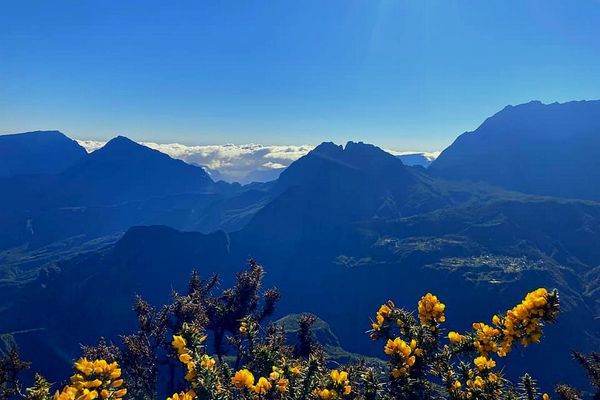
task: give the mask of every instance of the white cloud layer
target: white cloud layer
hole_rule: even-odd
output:
[[[236,181],[242,183],[248,183],[254,180],[263,181],[277,178],[280,172],[296,160],[311,151],[314,147],[310,145],[271,145],[251,144],[237,145],[233,144],[213,145],[186,145],[177,143],[163,144],[151,142],[140,142],[141,144],[187,162],[205,167],[215,180]],[[411,157],[405,159],[405,155],[419,155],[423,162],[416,162],[421,165],[427,164],[438,156],[439,152],[432,153],[420,152],[402,152],[385,150],[394,155],[399,156],[407,164],[412,164]],[[78,140],[78,143],[90,152],[101,148],[107,142],[90,140]]]
[[[150,142],[139,142],[144,145],[167,154],[174,158],[181,159],[189,163],[205,167],[215,180],[222,179],[228,181],[236,181],[242,183],[248,183],[248,179],[259,176],[277,177],[279,172],[288,166],[294,161],[311,151],[315,147],[310,145],[302,145],[298,146],[292,145],[271,145],[251,144],[237,145],[233,144],[213,145],[186,145],[177,143],[165,144]],[[78,143],[90,152],[101,148],[106,142],[87,140],[78,140]],[[274,172],[266,174],[257,174],[257,172]]]

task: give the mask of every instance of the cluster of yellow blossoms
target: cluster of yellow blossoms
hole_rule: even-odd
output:
[[[385,320],[389,315],[391,311],[391,307],[386,304],[383,304],[376,313],[376,318],[375,322],[372,323],[372,326],[373,330],[378,331],[381,329],[385,321]]]
[[[289,380],[284,377],[284,370],[276,366],[272,366],[272,371],[269,375],[269,379],[260,376],[255,385],[255,378],[251,371],[244,369],[237,371],[231,379],[231,381],[237,389],[241,390],[246,389],[257,394],[262,395],[267,394],[273,387],[275,385],[276,390],[281,393],[286,392],[289,385]],[[296,368],[294,370],[290,369],[290,372],[295,375],[300,373],[300,369]]]
[[[88,360],[85,358],[81,358],[74,364],[77,371],[71,378],[71,384],[64,387],[61,392],[55,392],[54,400],[93,400],[99,398],[104,399],[119,400],[128,393],[126,388],[122,388],[123,382],[121,378],[121,370],[116,362],[110,363],[104,360]]]
[[[174,335],[171,344],[177,351],[179,361],[185,365],[187,369],[187,373],[184,378],[189,382],[192,382],[198,375],[197,365],[190,351],[187,346],[187,341],[182,335]],[[200,362],[199,363],[200,367],[206,370],[214,370],[216,365],[216,360],[204,353],[200,358]],[[176,393],[166,400],[192,400],[196,398],[196,394],[193,389],[186,392]],[[206,338],[206,336],[202,336],[197,340],[201,344]]]
[[[187,341],[183,336],[179,335],[174,335],[171,343],[173,347],[177,350],[178,356],[179,361],[185,365],[187,369],[187,373],[184,378],[189,382],[190,382],[197,376],[196,365],[191,354],[187,347]]]
[[[453,331],[450,331],[448,334],[448,338],[450,342],[455,344],[462,343],[466,338],[465,336]]]
[[[276,384],[277,391],[281,393],[286,392],[289,385],[289,380],[283,377],[284,373],[283,369],[279,368],[280,367],[272,366],[272,371],[269,376],[271,380],[275,382]],[[299,374],[299,370],[298,368],[298,372]]]
[[[491,371],[496,367],[496,362],[493,360],[484,356],[478,356],[473,362],[476,368],[473,370],[468,371],[466,383],[466,387],[463,391],[463,385],[453,372],[452,379],[450,382],[450,391],[454,398],[467,399],[479,398],[481,391],[494,392],[499,395],[500,387],[500,377]]]
[[[488,358],[484,356],[480,356],[476,358],[475,357],[474,363],[477,368],[479,371],[483,371],[487,369],[491,369],[496,367],[496,363],[492,358],[488,359]]]
[[[410,344],[398,337],[394,339],[389,339],[384,347],[384,351],[388,356],[396,358],[393,361],[394,368],[392,370],[392,374],[394,378],[398,378],[407,374],[409,369],[414,365],[418,356],[422,356],[423,350],[417,347],[417,343],[415,339],[411,340]]]
[[[349,383],[348,372],[335,369],[331,371],[330,376],[332,386],[331,388],[315,389],[312,394],[316,396],[323,400],[332,400],[336,399],[340,396],[340,392],[344,396],[350,395],[352,391],[352,387]]]
[[[511,351],[513,343],[518,342],[525,346],[531,343],[536,343],[541,340],[543,321],[548,320],[553,320],[553,312],[547,289],[540,288],[527,294],[522,302],[507,312],[505,316],[494,315],[492,319],[492,325],[488,325],[482,322],[474,323],[473,327],[474,331],[473,335],[465,336],[455,332],[449,332],[448,339],[452,344],[467,343],[472,338],[473,348],[481,355],[474,359],[475,370],[470,371],[470,375],[466,382],[467,390],[463,392],[461,383],[452,373],[449,382],[450,392],[457,398],[470,399],[477,395],[478,391],[485,390],[489,391],[499,390],[499,376],[490,371],[496,367],[496,362],[488,356],[494,352],[501,357],[505,356]],[[545,393],[541,399],[549,400],[549,396]]]
[[[476,350],[482,355],[487,355],[491,353],[496,353],[502,357],[506,356],[511,350],[514,343],[518,340],[524,347],[532,343],[538,343],[542,335],[542,318],[547,314],[548,296],[548,291],[544,288],[540,288],[532,292],[528,293],[522,302],[507,312],[505,317],[494,315],[492,319],[493,327],[484,323],[474,323],[473,326],[476,336],[473,344]],[[453,337],[448,338],[453,342],[458,338],[452,331]]]
[[[436,330],[436,325],[445,321],[445,314],[444,316],[445,305],[438,300],[437,296],[428,293],[422,297],[418,304],[418,309],[419,319],[422,326],[430,326],[432,330]]]
[[[528,293],[523,301],[512,309],[508,311],[504,319],[494,315],[493,322],[496,326],[502,329],[503,338],[498,353],[501,356],[505,356],[511,349],[514,342],[519,340],[523,346],[527,346],[531,343],[538,343],[542,335],[542,327],[540,319],[544,317],[548,303],[548,291],[544,288],[540,288],[532,292]]]
[[[391,328],[393,325],[386,326],[386,321],[395,320],[395,324],[399,327],[402,334],[406,334],[405,328],[405,324],[398,314],[395,311],[395,307],[394,303],[389,299],[385,304],[381,305],[375,315],[375,320],[371,324],[370,338],[373,340],[377,340],[381,337],[385,337],[387,334],[381,334],[382,329],[385,327]]]
[[[473,343],[476,350],[482,355],[487,355],[498,350],[497,341],[501,334],[500,330],[497,329],[484,323],[473,323],[473,328],[475,331],[476,339]]]

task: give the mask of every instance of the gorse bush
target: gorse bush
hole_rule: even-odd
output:
[[[332,365],[326,353],[310,334],[315,317],[308,315],[299,318],[296,342],[290,344],[282,327],[265,321],[273,312],[280,295],[276,289],[262,290],[263,268],[251,261],[248,270],[238,273],[235,285],[216,294],[218,277],[202,280],[192,273],[187,294],[174,293],[172,303],[156,310],[141,298],[137,299],[134,309],[139,320],[139,332],[122,338],[122,345],[118,346],[101,339],[97,346],[83,347],[83,357],[74,363],[74,373],[69,383],[52,392],[51,385],[38,375],[34,386],[22,391],[16,373],[27,367],[14,353],[0,365],[1,389],[4,396],[43,400],[144,399],[167,398],[171,400],[261,400],[441,399],[507,399],[548,400],[550,395],[538,393],[535,382],[527,373],[519,382],[510,382],[502,373],[501,360],[516,347],[538,343],[542,338],[544,325],[555,321],[559,310],[558,291],[540,288],[528,293],[521,303],[504,313],[491,316],[489,321],[475,322],[469,332],[446,331],[445,303],[429,292],[419,300],[415,312],[398,307],[390,300],[376,311],[368,334],[372,340],[381,342],[383,363],[358,362],[348,365]],[[598,356],[580,356],[580,361],[594,380],[600,381]],[[556,388],[559,399],[582,399],[579,390],[563,385]],[[163,397],[158,392],[173,393]]]

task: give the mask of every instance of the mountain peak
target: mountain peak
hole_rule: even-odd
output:
[[[101,149],[112,149],[110,150],[119,149],[137,149],[148,148],[124,136],[119,135],[113,138],[106,143]]]
[[[43,142],[56,142],[60,141],[67,142],[74,142],[68,136],[58,130],[38,130],[36,131],[32,131],[20,133],[15,133],[0,135],[0,141],[10,141],[13,143],[21,142],[29,144]]]
[[[277,185],[280,189],[305,184],[338,185],[342,182],[358,182],[367,178],[372,181],[384,181],[389,178],[398,180],[402,177],[406,177],[408,173],[401,160],[375,146],[361,142],[348,142],[345,147],[331,142],[324,142],[306,155],[293,163],[282,173]]]
[[[134,141],[125,136],[119,135],[109,140],[110,141],[106,144],[112,143],[113,144],[136,144],[138,143]]]
[[[31,174],[54,174],[60,172],[87,155],[84,148],[61,132],[56,130],[36,131],[4,135],[0,135],[0,177]]]
[[[322,142],[310,152],[309,153],[328,155],[332,155],[340,154],[344,149],[342,145],[338,145],[332,142]]]
[[[475,181],[482,181],[509,189],[528,193],[599,200],[600,194],[597,183],[600,178],[600,169],[596,160],[600,145],[598,134],[600,130],[600,100],[544,104],[538,100],[514,106],[508,106],[488,119],[474,131],[459,136],[452,145],[445,150],[430,168],[430,172],[445,178]]]
[[[324,142],[311,151],[307,156],[325,156],[328,158],[353,165],[355,167],[367,166],[375,160],[386,160],[393,163],[400,164],[402,162],[375,145],[359,142],[348,141],[345,146],[338,145],[332,142]]]
[[[178,163],[184,163],[183,161],[173,159],[168,155],[157,150],[155,150],[136,142],[124,136],[116,136],[106,143],[104,146],[90,154],[90,158],[93,159],[132,161],[136,159],[153,160],[157,161],[161,159],[165,160],[171,160]]]
[[[373,172],[379,170],[391,170],[404,167],[402,161],[378,147],[374,145],[361,142],[348,141],[345,146],[343,146],[328,142],[322,143],[305,157],[315,157],[324,158],[332,162],[350,167],[357,170],[369,171]]]
[[[140,144],[124,136],[117,136],[109,141],[105,146],[91,153],[81,162],[72,167],[63,174],[64,184],[69,187],[69,201],[73,204],[107,204],[124,201],[138,200],[147,198],[194,192],[208,188],[214,183],[202,168],[188,164],[181,160],[172,158],[168,155]]]

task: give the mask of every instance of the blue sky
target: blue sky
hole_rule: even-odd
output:
[[[18,0],[0,4],[0,133],[56,128],[75,138],[105,139],[121,133],[137,140],[194,144],[228,143],[315,144],[325,140],[361,140],[398,150],[440,150],[460,133],[474,129],[487,117],[506,105],[537,99],[547,102],[600,98],[600,1],[577,1],[448,1],[309,0],[295,1],[144,1]]]

